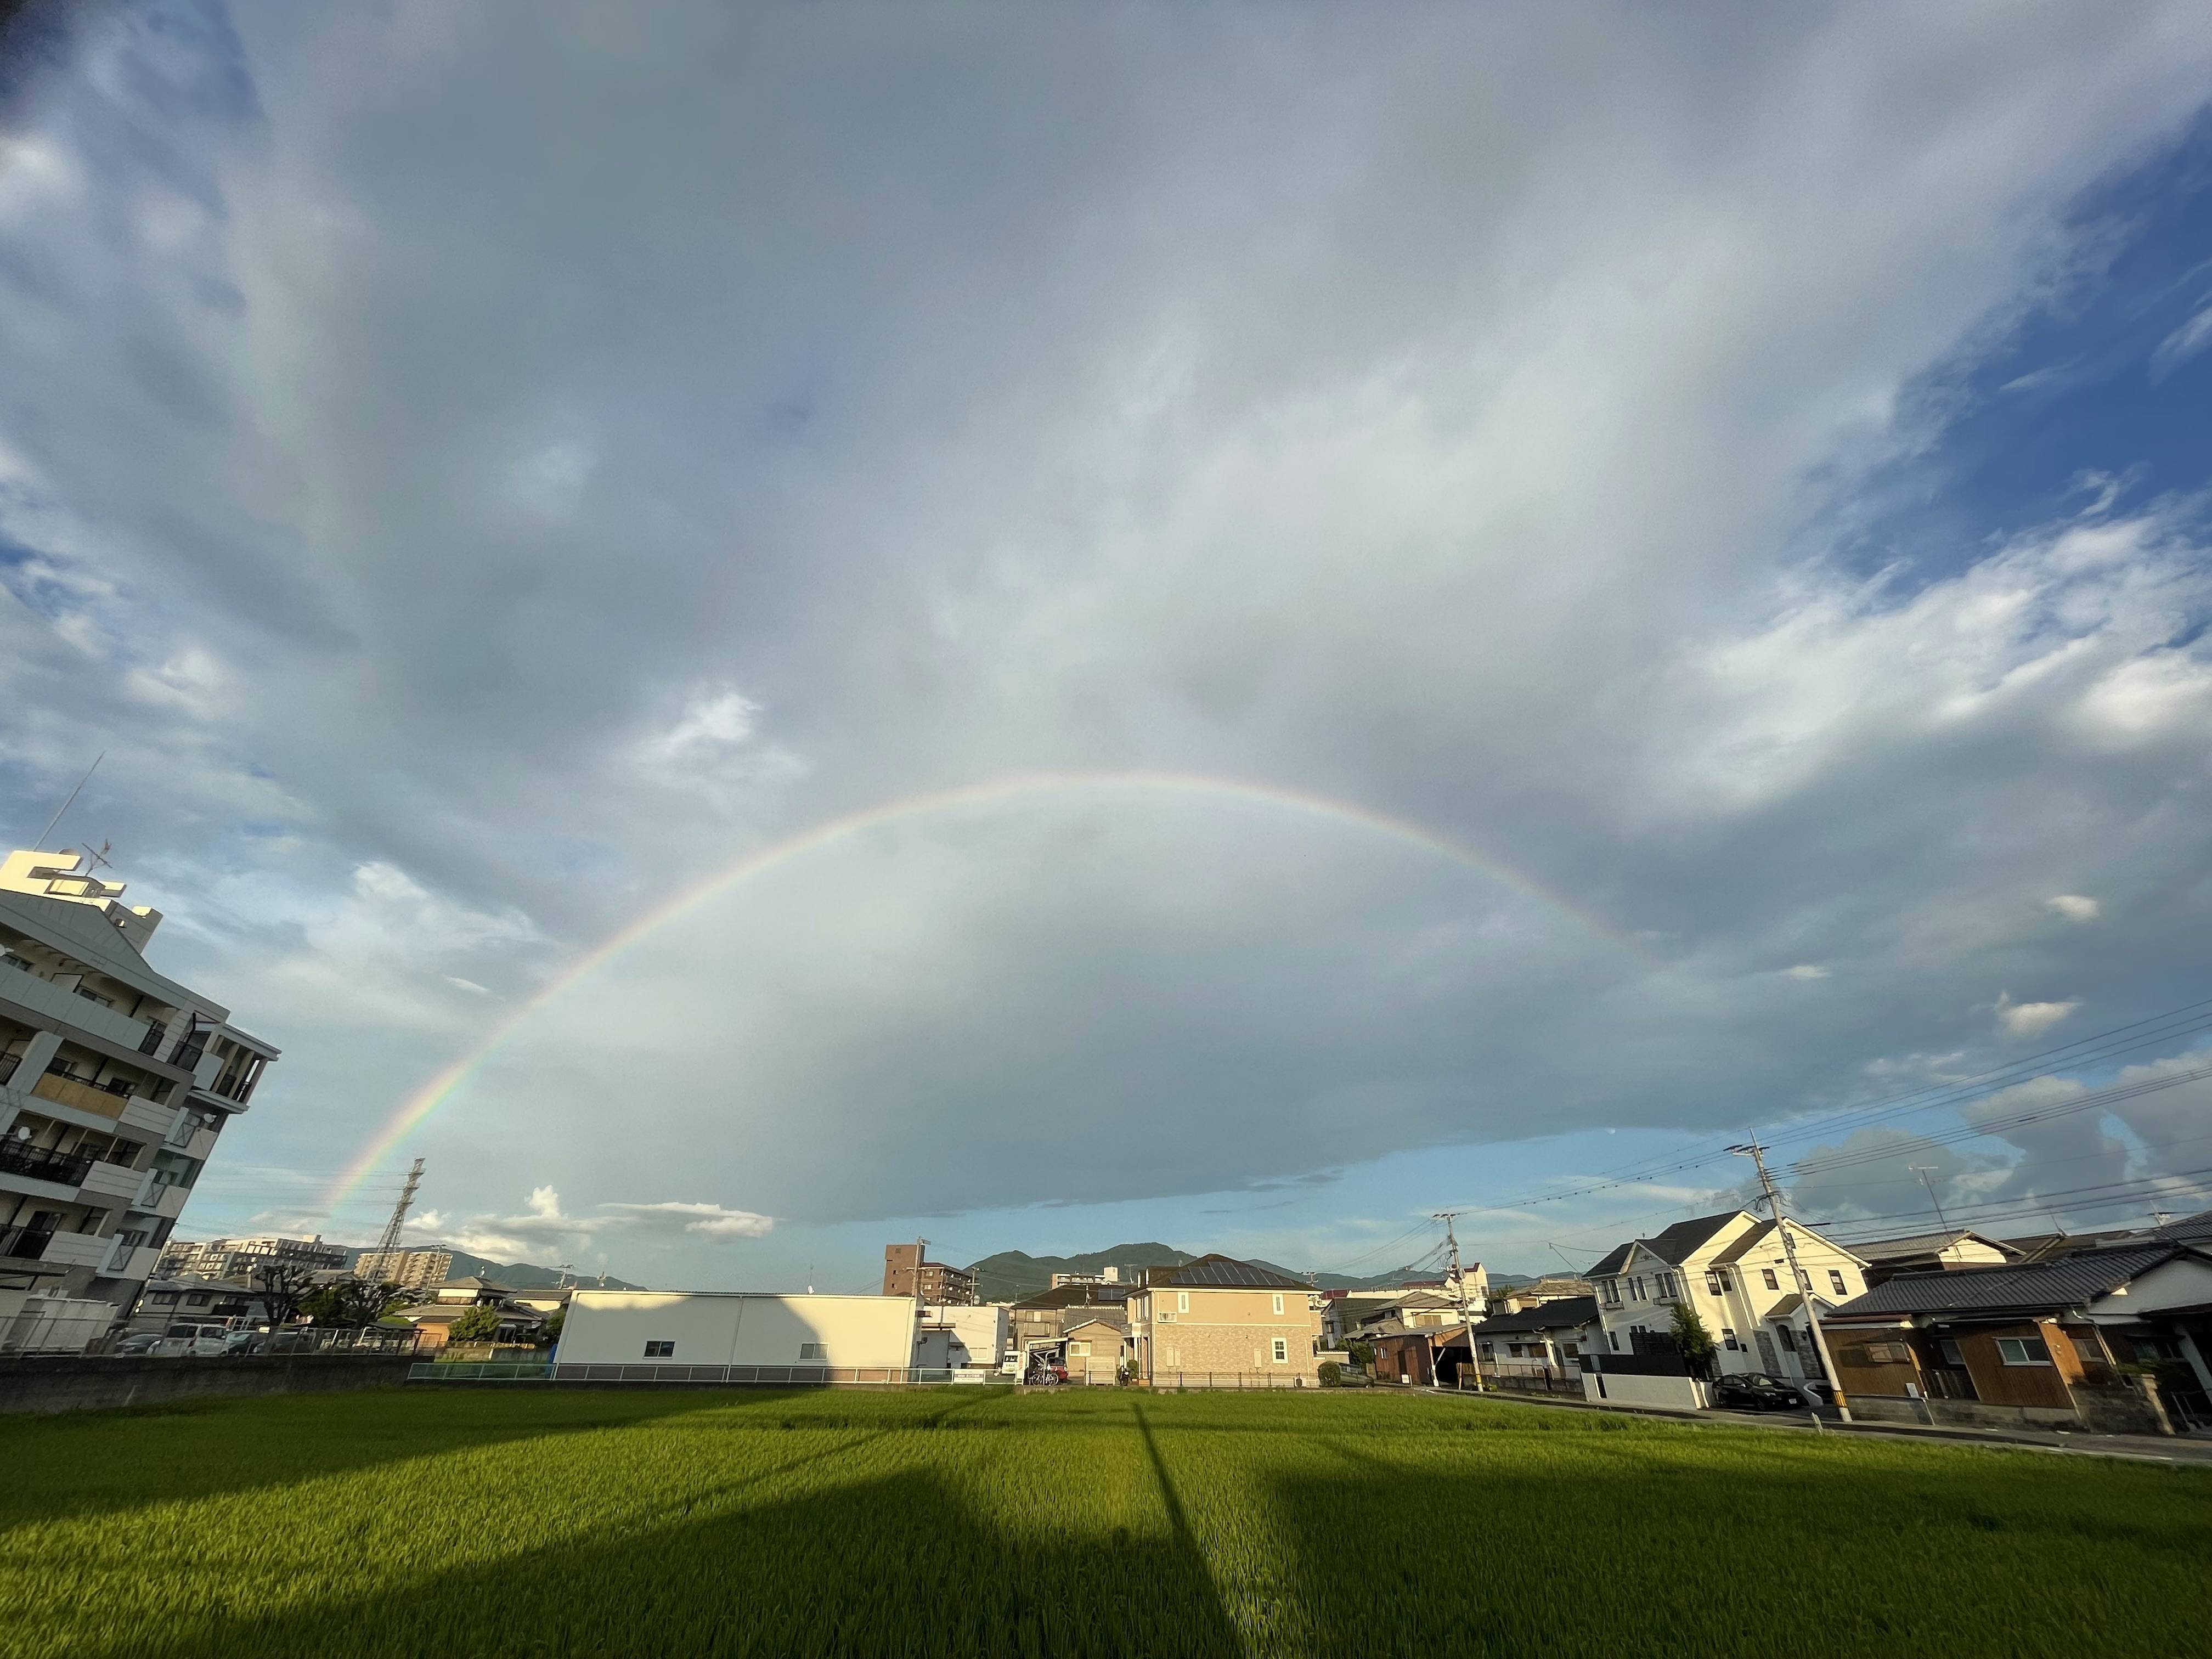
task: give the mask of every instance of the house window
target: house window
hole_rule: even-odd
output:
[[[1069,1358],[1088,1358],[1090,1352],[1090,1344],[1086,1341],[1071,1341],[1067,1346],[1066,1351]]]
[[[1762,1269],[1762,1278],[1765,1287],[1771,1291],[1778,1291],[1779,1287],[1778,1276],[1772,1268]]]
[[[1282,1294],[1277,1294],[1273,1297],[1273,1313],[1279,1317],[1285,1313],[1285,1301]]]
[[[1642,1301],[1645,1299],[1644,1280],[1639,1276],[1631,1278],[1628,1282],[1629,1296],[1632,1301]]]
[[[2045,1344],[2040,1338],[1997,1338],[1996,1345],[2004,1364],[2009,1366],[2049,1365],[2052,1363]]]
[[[1839,1270],[1830,1269],[1828,1274],[1833,1294],[1839,1297],[1848,1295],[1846,1283],[1844,1275]]]
[[[1740,1351],[1740,1345],[1736,1333],[1733,1328],[1723,1327],[1723,1346],[1729,1351]]]
[[[810,1342],[802,1341],[799,1346],[799,1362],[804,1363],[810,1362],[826,1363],[826,1344],[818,1341]]]
[[[648,1340],[644,1344],[643,1357],[647,1358],[672,1358],[675,1348],[674,1340]]]
[[[1706,1287],[1710,1295],[1719,1296],[1723,1294],[1728,1287],[1724,1269],[1709,1269],[1705,1275]]]
[[[1186,1291],[1177,1291],[1176,1296],[1176,1312],[1186,1312],[1189,1310],[1189,1294]]]
[[[1941,1339],[1937,1344],[1944,1362],[1950,1366],[1964,1369],[1966,1364],[1960,1345],[1957,1340],[1950,1339]]]
[[[1288,1353],[1286,1339],[1276,1338],[1272,1341],[1272,1358],[1273,1362],[1279,1364],[1287,1363]]]
[[[1604,1304],[1609,1307],[1619,1307],[1621,1302],[1619,1281],[1613,1279],[1606,1279],[1599,1281],[1598,1286]]]

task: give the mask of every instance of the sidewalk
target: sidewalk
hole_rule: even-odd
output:
[[[1927,1426],[1892,1423],[1866,1424],[1826,1420],[1817,1431],[1908,1440],[1962,1443],[2082,1455],[2112,1457],[2212,1468],[2212,1439],[2197,1437],[2160,1437]],[[1486,1391],[1480,1398],[1571,1411],[1608,1412],[1667,1419],[1690,1425],[1722,1425],[1813,1433],[1816,1427],[1807,1416],[1619,1406],[1503,1390]],[[1468,1394],[1432,1388],[1424,1392],[1447,1397],[1472,1398]]]

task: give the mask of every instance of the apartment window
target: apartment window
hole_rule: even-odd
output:
[[[1279,1317],[1285,1313],[1285,1297],[1280,1294],[1277,1294],[1273,1297],[1273,1313]]]
[[[1772,1268],[1762,1269],[1762,1279],[1765,1287],[1771,1291],[1778,1291],[1779,1286],[1778,1276]]]
[[[675,1343],[672,1340],[648,1340],[644,1344],[643,1355],[644,1358],[672,1358],[675,1349]]]
[[[1736,1333],[1733,1328],[1723,1327],[1723,1346],[1729,1351],[1740,1351],[1741,1347]]]
[[[1827,1272],[1833,1294],[1841,1297],[1848,1294],[1845,1279],[1843,1273],[1838,1270],[1832,1269]]]
[[[800,1363],[813,1362],[827,1363],[826,1345],[821,1342],[803,1342],[799,1346],[799,1359]]]
[[[185,1298],[185,1305],[191,1307],[203,1307],[208,1304],[210,1298],[209,1293],[198,1292],[188,1295]]]
[[[1711,1295],[1719,1296],[1726,1292],[1727,1284],[1724,1271],[1720,1269],[1710,1269],[1705,1274],[1706,1288]]]
[[[1285,1339],[1279,1338],[1272,1340],[1272,1358],[1274,1363],[1282,1364],[1288,1362],[1287,1343]]]
[[[1177,1291],[1176,1296],[1176,1312],[1188,1312],[1190,1305],[1188,1291]]]
[[[2051,1362],[2048,1351],[2041,1338],[1997,1338],[1996,1345],[2004,1364],[2009,1366],[2051,1365]]]
[[[1939,1349],[1946,1364],[1964,1369],[1966,1364],[1960,1344],[1957,1340],[1950,1339],[1940,1339],[1938,1344]]]
[[[1606,1334],[1610,1352],[1617,1353],[1620,1350],[1619,1334],[1609,1331]]]

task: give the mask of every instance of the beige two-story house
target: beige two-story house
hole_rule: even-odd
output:
[[[1267,1268],[1218,1255],[1209,1255],[1178,1267],[1150,1267],[1127,1304],[1130,1350],[1141,1381],[1155,1386],[1201,1388],[1317,1386],[1322,1324],[1317,1296],[1305,1283]]]

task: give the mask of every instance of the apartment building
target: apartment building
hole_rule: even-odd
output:
[[[18,850],[0,860],[0,1329],[29,1304],[62,1297],[112,1304],[118,1319],[137,1297],[227,1121],[247,1108],[265,1067],[279,1050],[232,1024],[228,1009],[154,970],[144,955],[161,919],[157,910],[123,904],[124,884],[102,879],[82,855]]]
[[[1587,1274],[1595,1290],[1604,1345],[1600,1354],[1633,1355],[1670,1347],[1674,1305],[1685,1303],[1697,1312],[1717,1346],[1716,1369],[1723,1373],[1762,1371],[1795,1381],[1815,1380],[1820,1375],[1809,1321],[1866,1291],[1868,1263],[1847,1249],[1793,1221],[1786,1224],[1806,1284],[1792,1285],[1782,1232],[1774,1223],[1739,1209],[1680,1222],[1651,1237],[1632,1240],[1606,1255]]]
[[[426,1249],[386,1252],[366,1251],[355,1261],[354,1274],[365,1280],[392,1283],[405,1290],[422,1291],[447,1283],[450,1278],[454,1258],[451,1250]]]
[[[947,1264],[921,1260],[923,1246],[919,1243],[887,1245],[882,1295],[892,1297],[911,1297],[935,1305],[973,1305],[976,1303],[975,1277],[965,1270]]]
[[[318,1234],[307,1239],[280,1236],[216,1239],[199,1243],[172,1239],[161,1253],[156,1270],[163,1275],[247,1282],[256,1268],[280,1264],[319,1272],[337,1272],[345,1267],[349,1253],[343,1246],[325,1243]]]
[[[1318,1296],[1302,1282],[1263,1267],[1216,1254],[1177,1267],[1149,1268],[1126,1304],[1131,1353],[1143,1382],[1166,1387],[1317,1386],[1321,1330]]]

